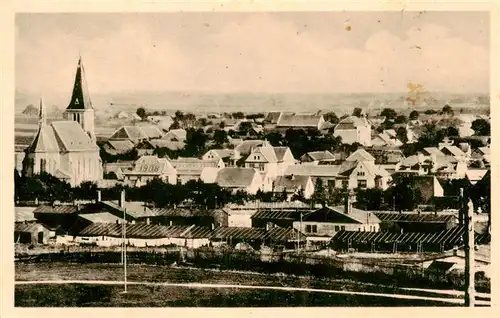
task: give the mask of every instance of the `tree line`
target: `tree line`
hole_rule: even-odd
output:
[[[276,202],[282,202],[287,200],[300,201],[311,205],[334,206],[344,204],[350,190],[346,188],[337,188],[324,185],[322,179],[318,178],[315,183],[312,197],[306,200],[302,188],[290,196],[285,192],[263,192],[259,190],[254,196],[243,191],[232,192],[217,185],[192,180],[184,184],[169,184],[159,179],[155,179],[140,187],[131,187],[119,184],[111,188],[101,189],[101,196],[103,200],[118,200],[122,190],[126,190],[127,200],[134,201],[143,201],[160,208],[174,206],[183,204],[192,205],[202,209],[213,209],[220,208],[229,203],[235,203],[242,204],[249,201]],[[378,210],[413,211],[423,204],[433,205],[436,209],[456,208],[460,189],[464,189],[464,196],[472,200],[476,208],[480,206],[483,211],[490,211],[490,183],[489,178],[474,185],[465,179],[442,181],[446,196],[440,199],[435,198],[429,202],[424,202],[418,187],[413,186],[411,177],[405,176],[396,176],[392,181],[389,188],[385,190],[376,188],[355,190],[355,206],[364,210]],[[66,182],[46,173],[39,174],[32,177],[23,177],[15,170],[15,202],[41,201],[52,202],[71,202],[75,200],[95,200],[98,188],[94,182],[83,182],[78,186],[72,187]]]

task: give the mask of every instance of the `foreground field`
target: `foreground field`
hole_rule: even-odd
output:
[[[456,291],[421,290],[377,285],[344,280],[331,280],[279,275],[264,275],[255,273],[209,270],[160,266],[136,265],[128,267],[129,294],[121,295],[124,286],[119,285],[123,278],[123,270],[120,265],[98,264],[78,264],[41,263],[37,264],[16,264],[16,282],[21,283],[28,281],[52,281],[58,283],[51,285],[45,283],[16,285],[16,306],[220,306],[385,306],[452,306],[457,304],[429,299],[405,299],[389,297],[394,294],[420,297],[437,297],[441,299],[459,302],[460,292]],[[86,284],[71,284],[70,280],[94,281],[99,280],[112,284],[97,285],[90,282]],[[382,294],[387,296],[341,294],[347,291]],[[284,290],[288,288],[315,289],[324,292]],[[167,286],[162,284],[192,283],[190,286]],[[148,285],[134,285],[133,282],[141,282]],[[220,286],[219,288],[210,288],[210,284]],[[253,285],[263,289],[250,289]],[[266,287],[283,289],[267,290]],[[339,293],[329,293],[328,290],[334,290]],[[242,288],[232,288],[238,285]]]
[[[371,296],[321,293],[298,291],[260,290],[253,290],[234,288],[197,288],[133,285],[128,287],[128,294],[122,294],[123,286],[67,284],[49,285],[38,284],[36,285],[20,285],[15,288],[15,307],[22,307],[127,307],[278,307],[287,306],[291,307],[300,306],[453,306],[453,304],[435,301],[406,299],[399,299]]]
[[[233,284],[242,285],[291,287],[320,289],[355,290],[367,292],[390,293],[396,290],[401,294],[427,295],[427,292],[419,292],[391,286],[384,286],[339,279],[319,279],[311,277],[305,277],[285,275],[268,275],[246,272],[224,271],[190,268],[180,268],[164,266],[140,265],[129,265],[127,277],[128,281],[145,282],[193,283],[214,284]],[[94,280],[112,281],[123,280],[123,267],[118,264],[86,264],[40,263],[38,264],[16,264],[16,281]],[[453,295],[446,295],[450,297],[456,297]]]

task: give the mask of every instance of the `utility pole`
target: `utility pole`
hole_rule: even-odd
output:
[[[464,233],[463,236],[465,259],[465,307],[474,307],[475,303],[475,250],[474,227],[474,214],[473,205],[471,199],[467,205],[464,197],[463,188],[460,189],[461,205],[461,212],[462,216]]]
[[[300,231],[298,233],[298,243],[299,253],[300,251],[300,246],[301,240],[300,235],[303,229],[302,230],[303,225],[302,220],[302,210],[300,213]]]
[[[125,222],[126,218],[126,210],[127,209],[123,208],[123,212],[122,231],[122,252],[123,256],[124,276],[124,289],[123,293],[127,293],[127,266],[126,237],[126,226]]]

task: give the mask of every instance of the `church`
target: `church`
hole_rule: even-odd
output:
[[[78,64],[71,100],[64,113],[64,120],[47,123],[43,100],[40,100],[39,121],[39,128],[36,136],[30,145],[25,151],[26,155],[23,162],[23,175],[30,176],[45,172],[76,186],[85,181],[91,181],[95,182],[102,179],[103,174],[99,148],[96,143],[94,124],[94,111],[86,83],[83,65],[80,57]]]

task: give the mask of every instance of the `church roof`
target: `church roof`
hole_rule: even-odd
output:
[[[76,73],[75,78],[71,100],[69,104],[66,109],[71,110],[76,110],[93,109],[85,77],[85,74],[82,62],[80,57],[78,64]]]
[[[39,129],[37,134],[32,142],[29,147],[25,149],[25,152],[33,153],[36,152],[59,152],[60,150],[54,131],[51,126],[42,125]]]
[[[56,122],[52,122],[51,125],[54,131],[58,141],[61,150],[66,151],[77,151],[94,150],[98,150],[97,146],[85,132],[77,121],[58,121]]]
[[[58,144],[52,128],[46,124],[45,115],[43,111],[44,106],[42,98],[40,100],[39,113],[39,126],[37,134],[31,143],[28,148],[25,149],[26,152],[58,152],[59,150]]]

